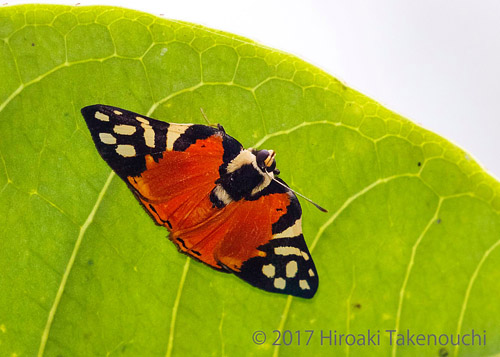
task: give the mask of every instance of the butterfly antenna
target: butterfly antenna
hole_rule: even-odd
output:
[[[321,211],[327,213],[325,212],[329,212],[327,210],[316,203],[310,199],[296,191],[292,189],[286,185],[272,177],[266,172],[271,179],[277,183],[293,192],[297,195],[303,198],[310,203],[311,203],[317,208]]]
[[[211,124],[206,115],[203,109],[203,108],[200,107],[200,112],[201,110],[202,115],[207,122],[209,126],[211,126],[214,124]]]

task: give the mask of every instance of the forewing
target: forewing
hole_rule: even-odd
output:
[[[166,140],[169,124],[142,116],[136,113],[119,108],[102,105],[87,106],[81,110],[97,149],[101,156],[120,177],[127,182],[127,177],[138,176],[146,170],[146,156],[150,156],[157,160],[166,149],[167,144]]]

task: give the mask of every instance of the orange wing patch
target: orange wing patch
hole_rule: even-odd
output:
[[[182,251],[218,269],[222,269],[214,260],[211,254],[205,253],[201,246],[198,250],[192,248],[205,236],[197,234],[192,240],[184,239],[179,232],[199,231],[199,227],[207,224],[207,220],[213,220],[221,214],[220,210],[215,209],[210,199],[210,194],[215,186],[215,182],[219,177],[218,167],[222,165],[224,152],[221,135],[214,135],[206,139],[197,141],[184,151],[165,151],[162,157],[157,162],[150,156],[146,157],[146,170],[139,177],[128,177],[129,183],[135,190],[140,201],[159,225],[165,226],[171,233],[170,238],[178,247]]]
[[[234,204],[233,212],[231,212],[230,227],[224,232],[225,236],[220,242],[214,253],[217,260],[234,271],[240,271],[242,264],[250,256],[265,256],[265,253],[257,249],[272,239],[272,225],[277,222],[280,217],[286,214],[290,200],[288,195],[284,193],[265,195],[259,199],[254,201],[242,200]]]
[[[218,135],[214,135],[206,139],[197,141],[184,151],[174,151],[168,150],[163,153],[163,156],[157,163],[150,155],[146,156],[146,170],[140,176],[134,177],[129,177],[129,182],[141,196],[149,202],[157,203],[172,199],[177,196],[182,195],[183,191],[195,188],[198,190],[202,187],[210,185],[215,186],[214,182],[219,178],[218,168],[223,162],[223,158],[224,150],[222,144],[222,137]]]
[[[210,216],[196,225],[185,228],[171,230],[171,239],[178,244],[181,251],[187,253],[213,267],[219,269],[224,266],[234,271],[239,271],[243,262],[250,256],[265,255],[258,247],[269,241],[272,237],[272,225],[286,212],[289,199],[288,194],[272,194],[255,201],[248,201],[244,200],[233,203],[219,210],[211,210]],[[212,204],[207,196],[200,204],[205,207]]]

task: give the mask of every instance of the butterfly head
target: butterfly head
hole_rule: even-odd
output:
[[[254,150],[253,153],[256,157],[257,166],[264,172],[279,174],[279,170],[276,169],[275,152],[272,150]]]

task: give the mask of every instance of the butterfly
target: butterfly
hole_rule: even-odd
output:
[[[177,124],[160,121],[120,108],[104,105],[93,105],[80,109],[98,152],[111,168],[128,186],[134,195],[156,223],[169,231],[169,237],[179,250],[219,271],[231,273],[254,286],[263,290],[311,299],[317,291],[319,282],[316,268],[304,239],[301,225],[302,213],[300,204],[294,192],[280,179],[273,150],[244,149],[238,141],[226,133],[221,125]]]

